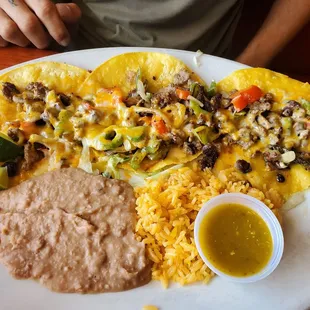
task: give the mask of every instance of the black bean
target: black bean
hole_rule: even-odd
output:
[[[70,97],[65,95],[66,94],[60,93],[59,95],[59,99],[60,99],[64,106],[69,106],[71,102],[71,101]]]
[[[211,144],[206,144],[202,149],[203,154],[199,162],[202,170],[204,170],[207,168],[213,168],[215,164],[218,157],[219,157],[219,153],[215,145]]]
[[[42,119],[40,119],[36,121],[35,124],[37,126],[42,126],[46,125],[46,122]]]
[[[252,171],[252,167],[251,167],[250,163],[244,160],[237,160],[236,165],[235,165],[237,169],[243,173],[247,173]]]
[[[7,161],[9,162],[5,162],[2,166],[3,167],[7,167],[7,172],[9,177],[13,177],[17,175],[18,170],[18,166],[17,162],[11,161]]]
[[[285,178],[282,174],[278,173],[276,177],[277,182],[282,183],[286,182],[285,181]]]

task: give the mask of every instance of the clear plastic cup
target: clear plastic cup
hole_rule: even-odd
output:
[[[265,278],[273,272],[278,265],[282,257],[284,248],[284,240],[282,228],[278,220],[271,210],[263,203],[254,197],[248,195],[237,193],[228,193],[226,194],[222,194],[211,199],[203,205],[197,216],[196,221],[195,219],[194,234],[195,242],[200,256],[206,265],[216,274],[230,281],[240,283],[250,283],[258,281]],[[273,250],[272,255],[267,265],[258,273],[254,275],[246,277],[236,277],[228,275],[217,269],[207,258],[202,251],[199,240],[198,235],[201,222],[208,212],[214,208],[225,203],[234,203],[243,205],[257,212],[266,223],[270,231],[273,242]]]

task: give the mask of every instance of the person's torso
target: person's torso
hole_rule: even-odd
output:
[[[206,52],[218,54],[222,54],[229,43],[242,7],[242,0],[76,0],[75,2],[82,8],[83,15],[81,23],[81,41],[92,47],[109,46],[136,46],[159,47],[196,50],[201,48]]]

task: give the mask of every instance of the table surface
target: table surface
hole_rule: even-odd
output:
[[[34,59],[55,54],[58,52],[46,50],[41,50],[33,48],[23,48],[12,46],[4,48],[0,48],[0,70],[14,65]],[[308,75],[295,73],[282,72],[296,79],[300,80],[304,82],[310,82],[310,72]]]

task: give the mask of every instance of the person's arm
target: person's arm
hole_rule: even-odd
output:
[[[310,0],[277,0],[272,7],[265,21],[260,29],[242,53],[238,57],[236,61],[255,67],[266,67],[269,63],[281,50],[302,28],[310,19]]]

